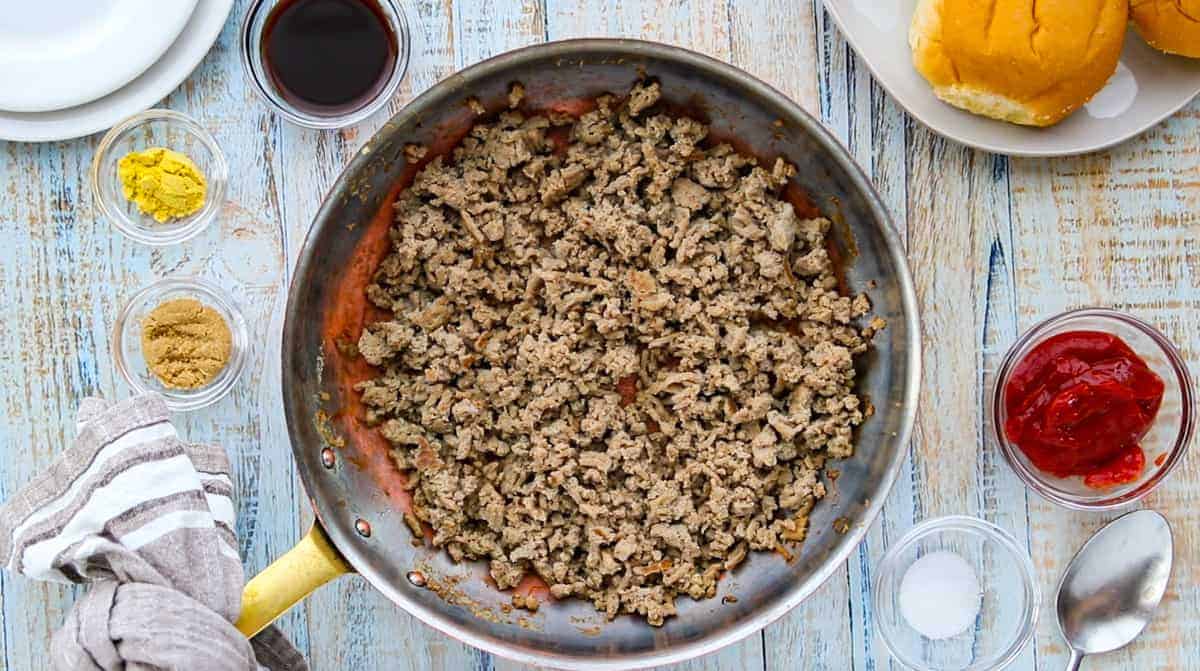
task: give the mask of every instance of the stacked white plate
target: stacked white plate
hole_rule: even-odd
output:
[[[193,70],[215,42],[231,10],[232,0],[0,0],[0,139],[32,142],[68,139],[105,130],[122,119],[150,107],[174,90]]]
[[[967,145],[992,152],[1022,156],[1053,156],[1079,154],[1106,148],[1144,132],[1185,106],[1200,92],[1200,60],[1171,56],[1155,51],[1131,30],[1126,40],[1119,67],[1104,90],[1098,93],[1086,106],[1061,123],[1049,128],[1030,128],[976,116],[941,102],[913,67],[908,38],[909,23],[919,0],[825,0],[826,7],[846,38],[884,88],[911,115],[937,133]]]

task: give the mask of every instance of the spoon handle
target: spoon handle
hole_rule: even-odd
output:
[[[1075,649],[1071,649],[1069,659],[1066,667],[1066,671],[1078,671],[1084,656],[1082,653]]]

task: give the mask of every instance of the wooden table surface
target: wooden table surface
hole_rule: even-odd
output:
[[[784,91],[833,129],[878,186],[906,241],[923,317],[925,362],[920,411],[909,458],[880,518],[851,560],[808,601],[761,633],[680,669],[871,669],[895,667],[880,642],[868,605],[872,570],[888,544],[921,519],[955,513],[984,517],[1013,532],[1032,552],[1047,602],[1066,562],[1087,536],[1111,516],[1065,511],[1026,491],[984,436],[984,392],[999,358],[1018,333],[1041,318],[1076,305],[1109,305],[1148,319],[1177,343],[1195,370],[1200,356],[1200,104],[1193,105],[1148,133],[1111,151],[1078,158],[1043,160],[1014,159],[977,152],[939,138],[905,115],[871,79],[815,0],[622,0],[577,3],[548,0],[405,0],[415,40],[409,76],[390,108],[392,112],[440,78],[496,53],[545,40],[601,35],[644,37],[690,47],[745,69]],[[383,111],[354,129],[321,133],[292,126],[269,113],[245,82],[236,46],[237,25],[248,3],[239,1],[216,46],[196,72],[162,105],[191,114],[212,130],[229,157],[232,175],[224,217],[203,236],[185,245],[157,250],[128,241],[102,219],[90,191],[88,171],[99,137],[39,145],[0,143],[0,373],[3,410],[0,499],[6,499],[68,444],[75,407],[88,394],[120,397],[130,392],[112,366],[110,329],[122,301],[143,285],[166,275],[203,273],[233,290],[257,335],[252,368],[231,395],[213,407],[177,418],[184,436],[224,444],[234,463],[239,536],[248,571],[256,571],[291,545],[309,522],[308,506],[294,471],[282,419],[275,351],[283,286],[318,202],[347,159],[390,115]],[[281,621],[315,669],[513,669],[514,665],[446,638],[395,608],[356,577],[327,586]],[[1200,461],[1193,455],[1144,505],[1166,512],[1176,531],[1176,568],[1166,602],[1148,631],[1129,649],[1085,662],[1090,669],[1200,668]],[[73,591],[0,573],[0,671],[44,670],[48,640],[72,601]],[[1012,668],[1060,669],[1066,658],[1050,605],[1043,603],[1036,640]]]

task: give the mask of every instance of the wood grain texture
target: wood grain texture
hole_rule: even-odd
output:
[[[1200,169],[1195,140],[1200,134],[1200,107],[1194,102],[1187,110],[1139,138],[1103,154],[1063,160],[1022,160],[1013,162],[1011,202],[1014,237],[1018,242],[1015,269],[1017,325],[1023,329],[1063,309],[1091,305],[1112,306],[1150,321],[1178,345],[1193,372],[1200,360],[1200,328],[1195,317],[1200,297],[1200,249],[1196,246],[1200,228]],[[1200,470],[1193,455],[1144,505],[1167,513],[1175,533],[1175,575],[1160,614],[1137,643],[1105,659],[1115,668],[1197,668],[1200,633],[1195,615],[1200,611],[1200,518],[1196,490]],[[1040,500],[1030,499],[1031,547],[1045,590],[1051,589],[1059,569],[1093,530],[1115,515],[1091,516],[1061,510]],[[1037,646],[1048,665],[1061,664],[1067,653],[1052,629],[1040,628]],[[1052,618],[1052,612],[1043,608],[1043,619]]]
[[[181,431],[193,439],[220,442],[233,457],[241,548],[248,571],[256,571],[293,544],[312,518],[294,469],[282,416],[277,352],[282,302],[293,262],[323,195],[348,159],[394,110],[451,72],[509,49],[548,40],[597,35],[641,37],[675,43],[733,63],[782,90],[824,121],[874,181],[906,242],[924,319],[925,375],[912,451],[880,518],[852,558],[806,603],[758,635],[677,669],[895,669],[875,632],[870,598],[874,567],[888,545],[919,520],[955,512],[987,518],[1010,531],[1033,552],[1045,596],[1037,638],[1011,669],[1058,668],[1065,660],[1049,596],[1068,558],[1107,517],[1063,511],[1027,493],[987,441],[984,404],[998,359],[1017,335],[1041,318],[1078,304],[1109,305],[1138,314],[1166,331],[1194,367],[1200,362],[1200,326],[1193,317],[1200,304],[1200,103],[1149,133],[1109,152],[1074,159],[1012,160],[969,150],[931,134],[895,106],[848,48],[817,0],[406,0],[414,40],[409,75],[389,109],[348,130],[318,133],[286,124],[268,112],[245,84],[236,47],[237,24],[248,3],[242,0],[205,63],[163,105],[192,114],[215,133],[235,174],[220,222],[189,244],[158,251],[129,242],[99,218],[87,176],[98,137],[45,145],[0,144],[0,293],[5,327],[0,329],[0,401],[7,419],[0,426],[0,500],[8,497],[68,444],[75,406],[86,394],[120,396],[129,392],[111,365],[109,328],[124,299],[143,285],[165,275],[202,273],[233,292],[254,331],[271,335],[252,350],[253,368],[229,397],[210,409],[179,417]],[[504,670],[523,668],[443,637],[390,604],[359,578],[344,578],[314,595],[280,622],[317,669]],[[1192,458],[1145,505],[1167,511],[1177,533],[1177,571],[1162,614],[1139,642],[1125,651],[1088,660],[1088,669],[1200,668],[1200,494],[1200,465]],[[71,591],[0,574],[0,671],[43,670],[47,640],[74,598]]]

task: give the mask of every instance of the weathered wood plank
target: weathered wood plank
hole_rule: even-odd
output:
[[[98,363],[90,352],[106,348],[106,333],[88,328],[92,315],[105,312],[112,304],[111,293],[102,287],[113,267],[102,261],[80,266],[77,248],[107,239],[106,225],[76,224],[73,213],[90,196],[80,190],[79,174],[85,174],[91,148],[87,145],[29,148],[9,144],[0,149],[0,173],[7,177],[0,200],[0,234],[7,240],[4,263],[0,264],[0,280],[4,295],[4,329],[0,329],[0,373],[7,382],[3,395],[5,421],[0,427],[0,443],[5,447],[0,462],[0,488],[7,497],[49,463],[70,437],[74,418],[73,397],[101,387],[112,388],[111,367]],[[50,634],[57,627],[73,598],[69,589],[31,582],[5,573],[0,588],[0,609],[5,647],[4,668],[19,671],[38,669]]]
[[[1019,252],[1015,269],[1020,329],[1066,309],[1087,305],[1109,306],[1142,317],[1162,330],[1181,350],[1194,371],[1200,358],[1200,327],[1194,317],[1200,304],[1200,251],[1196,245],[1200,229],[1200,165],[1194,140],[1200,132],[1200,106],[1193,103],[1186,111],[1142,137],[1108,152],[1073,159],[1012,161],[1012,200],[1014,235]],[[1088,660],[1092,668],[1192,668],[1200,642],[1196,613],[1200,611],[1200,562],[1200,517],[1196,487],[1200,474],[1196,459],[1190,459],[1143,504],[1166,513],[1174,529],[1176,566],[1171,588],[1157,616],[1143,636],[1126,650]],[[1031,497],[1033,551],[1044,591],[1050,593],[1075,550],[1105,521],[1115,516],[1070,512]],[[1067,652],[1056,631],[1052,606],[1044,606],[1036,644],[1043,664],[1049,668],[1062,663]]]
[[[732,3],[728,5],[730,28],[730,62],[771,84],[794,100],[814,116],[820,117],[819,85],[821,66],[821,55],[818,49],[817,17],[824,13],[819,4],[811,1],[767,0],[759,3]]]
[[[546,41],[546,3],[542,0],[479,0],[475,2],[456,2],[453,6],[453,21],[456,47],[455,53],[458,70],[495,55],[524,46]]]
[[[1027,516],[1024,491],[982,433],[982,419],[987,398],[984,375],[996,363],[987,338],[996,337],[1012,319],[1012,286],[1006,279],[1002,261],[1009,252],[1007,160],[966,149],[933,135],[922,127],[910,126],[908,221],[909,256],[921,304],[926,355],[923,388],[927,411],[919,414],[914,440],[914,520],[966,513],[993,521],[1023,540],[1026,536]],[[1031,649],[1027,649],[1017,668],[1035,668]],[[886,653],[877,647],[878,660],[886,661]]]

